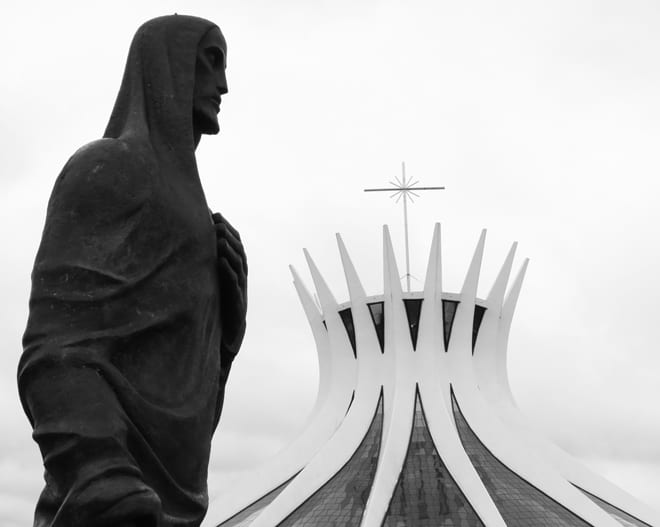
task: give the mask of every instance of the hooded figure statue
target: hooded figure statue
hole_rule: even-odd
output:
[[[195,149],[201,133],[216,133],[220,96],[227,91],[224,74],[226,45],[218,28],[206,19],[176,15],[150,20],[138,30],[131,45],[123,81],[104,138],[84,146],[70,158],[57,179],[48,206],[45,227],[32,274],[30,311],[18,373],[20,397],[43,457],[46,484],[36,507],[34,527],[199,526],[208,508],[207,477],[211,438],[220,417],[227,374],[245,333],[247,265],[238,233],[219,215],[209,211],[196,167]]]

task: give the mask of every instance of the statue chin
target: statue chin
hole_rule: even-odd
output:
[[[193,121],[194,129],[201,134],[210,135],[215,135],[219,133],[219,123],[216,115],[212,116],[205,113],[199,112],[200,113],[195,112],[193,115]]]

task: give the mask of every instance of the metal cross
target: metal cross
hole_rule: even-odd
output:
[[[402,178],[395,177],[396,183],[392,181],[388,182],[393,186],[389,188],[384,188],[364,189],[365,192],[392,192],[391,198],[396,198],[395,202],[398,203],[403,198],[404,227],[405,235],[406,271],[405,275],[407,282],[407,291],[410,292],[409,251],[407,201],[409,200],[414,203],[412,196],[419,197],[416,191],[431,190],[442,190],[446,187],[416,187],[419,181],[412,182],[406,179],[405,162],[402,162]]]

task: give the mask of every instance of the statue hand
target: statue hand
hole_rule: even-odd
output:
[[[240,348],[245,333],[246,325],[247,299],[247,261],[239,234],[219,212],[212,215],[215,228],[218,254],[218,267],[220,286],[220,301],[221,317],[223,328],[221,351],[224,359],[231,361]]]

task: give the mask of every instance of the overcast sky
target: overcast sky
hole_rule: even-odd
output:
[[[204,138],[197,154],[209,205],[222,213],[241,231],[250,265],[248,336],[230,377],[223,417],[214,441],[210,480],[211,498],[218,500],[236,472],[257,466],[293,438],[314,403],[317,375],[314,344],[286,266],[292,263],[312,285],[300,249],[307,246],[341,302],[348,299],[333,234],[341,232],[370,295],[382,292],[381,224],[390,224],[401,267],[404,261],[401,209],[383,194],[363,194],[362,188],[387,185],[406,160],[408,175],[426,185],[446,185],[447,191],[425,194],[410,210],[411,273],[422,281],[434,222],[442,222],[445,288],[458,291],[481,228],[489,228],[480,293],[484,297],[512,241],[519,241],[518,267],[524,257],[532,258],[512,329],[509,358],[512,387],[521,409],[553,440],[620,486],[649,504],[660,504],[660,352],[658,345],[660,238],[658,141],[660,137],[660,5],[657,0],[449,1],[303,0],[151,1],[61,2],[16,2],[3,8],[0,102],[0,231],[3,238],[0,315],[3,348],[0,358],[0,526],[27,526],[41,485],[41,458],[18,400],[15,375],[27,313],[30,271],[43,225],[47,200],[58,172],[76,148],[102,135],[115,98],[132,34],[145,19],[176,12],[201,16],[219,23],[227,39],[229,94],[223,98],[220,136]]]

